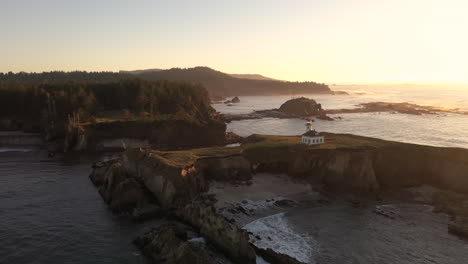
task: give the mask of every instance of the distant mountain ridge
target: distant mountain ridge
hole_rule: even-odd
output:
[[[153,69],[134,70],[120,70],[119,73],[124,74],[136,74],[134,75],[140,74],[146,72],[154,72],[161,71],[164,69],[160,69],[155,68]]]
[[[152,80],[159,80],[164,79],[199,83],[206,87],[212,98],[221,98],[230,96],[253,95],[284,95],[307,94],[329,94],[333,93],[326,84],[313,82],[296,82],[282,81],[270,79],[256,79],[251,76],[248,78],[241,78],[205,67],[195,67],[193,68],[173,68],[168,70],[143,72],[137,76],[143,79]]]
[[[269,80],[280,81],[280,80],[268,77],[258,74],[228,74],[236,78],[243,79],[260,80]]]
[[[289,95],[312,94],[333,94],[327,84],[312,82],[297,82],[281,81],[255,74],[244,75],[244,74],[234,76],[206,67],[195,67],[193,68],[175,68],[164,70],[155,69],[131,71],[109,72],[62,72],[62,71],[38,73],[0,73],[0,81],[11,82],[58,82],[71,81],[94,82],[112,82],[124,79],[138,78],[151,81],[164,80],[180,81],[204,85],[213,100],[233,96],[260,95]]]

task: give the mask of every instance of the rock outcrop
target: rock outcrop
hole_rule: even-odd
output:
[[[462,238],[468,240],[468,217],[464,216],[455,216],[455,219],[452,224],[451,222],[448,226],[448,230],[449,232]]]
[[[155,229],[152,230],[137,238],[134,242],[136,246],[142,250],[144,254],[157,263],[167,263],[180,264],[184,263],[205,264],[214,264],[218,263],[215,258],[194,244],[187,241],[195,231],[188,226],[180,224],[164,224]]]
[[[189,160],[179,163],[172,163],[164,158],[164,153],[159,154],[141,149],[129,149],[124,155],[123,164],[127,172],[134,177],[140,179],[143,184],[152,194],[163,207],[168,208],[177,208],[191,201],[201,193],[207,190],[208,186],[208,182],[203,176],[197,173],[197,169],[193,166],[193,160]]]
[[[319,103],[312,99],[302,97],[289,100],[281,105],[280,109],[262,110],[255,111],[247,114],[227,114],[221,115],[224,121],[229,122],[239,120],[251,119],[270,118],[304,118],[315,117],[322,120],[333,120],[331,117],[327,116],[325,111]]]
[[[462,238],[468,240],[468,195],[465,193],[459,193],[451,191],[438,190],[428,199],[430,203],[434,205],[434,212],[441,212],[446,213],[452,216],[453,220],[448,226],[448,230],[449,232]]]
[[[269,248],[268,249],[264,249],[256,247],[255,249],[258,254],[259,255],[263,257],[263,259],[264,259],[270,263],[289,264],[306,264],[299,261],[289,256],[275,251]]]
[[[349,93],[345,91],[333,91],[332,94],[335,95],[349,95]]]
[[[213,244],[232,259],[239,263],[255,263],[256,254],[254,249],[250,243],[247,231],[243,230],[231,223],[224,217],[217,213],[215,208],[213,205],[202,200],[196,200],[185,206],[178,211],[180,217],[185,221],[198,228],[201,235],[205,237]]]
[[[303,97],[299,98],[291,99],[282,104],[279,109],[282,112],[286,113],[300,117],[316,116],[318,117],[326,115],[322,108],[321,104],[317,103],[315,100]]]
[[[224,105],[225,104],[240,103],[240,101],[239,97],[235,96],[237,97],[232,98],[234,99],[224,101]]]
[[[165,152],[157,151],[147,151],[143,149],[130,149],[124,153],[123,161],[113,161],[96,164],[90,178],[96,186],[104,199],[113,210],[129,212],[135,214],[156,203],[164,210],[170,210],[176,213],[177,218],[189,224],[217,248],[232,259],[244,263],[255,263],[255,253],[248,240],[248,234],[217,213],[210,201],[205,199],[203,194],[207,191],[210,179],[225,180],[245,180],[251,178],[250,165],[240,154],[216,154],[216,148],[207,150]],[[239,149],[228,148],[234,153],[239,151]],[[185,248],[184,244],[179,241],[177,245]],[[184,256],[193,254],[184,251]],[[181,256],[172,256],[176,261]],[[164,248],[158,250],[164,252]],[[164,247],[160,245],[155,248]]]
[[[117,213],[121,213],[130,214],[135,220],[141,220],[156,215],[160,212],[160,208],[154,198],[140,181],[141,180],[128,174],[126,169],[123,167],[121,162],[117,160],[113,160],[106,162],[98,162],[93,167],[94,169],[90,176],[90,179],[97,188],[104,201],[109,204],[112,210]]]

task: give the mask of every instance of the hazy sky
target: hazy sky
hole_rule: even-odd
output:
[[[468,82],[468,0],[460,0],[248,0],[225,1],[219,0],[167,1],[143,0],[0,0],[0,71],[101,70],[109,70],[206,66],[230,73],[257,73],[281,79],[294,80],[312,80],[324,82],[431,81]]]

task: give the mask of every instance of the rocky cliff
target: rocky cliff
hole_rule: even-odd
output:
[[[390,190],[426,184],[443,189],[447,189],[459,192],[468,192],[468,150],[456,148],[445,148],[387,141],[351,135],[325,133],[326,144],[313,147],[307,147],[299,145],[300,137],[283,137],[253,136],[245,141],[252,142],[244,145],[244,157],[255,165],[257,171],[268,171],[285,172],[292,176],[299,176],[306,177],[312,181],[318,181],[333,189],[340,189],[377,192],[383,190]]]
[[[155,208],[154,202],[162,210],[169,210],[174,212],[178,218],[192,226],[213,245],[232,259],[245,263],[255,263],[255,251],[249,244],[248,235],[245,231],[230,223],[223,217],[217,214],[210,200],[205,198],[204,193],[209,189],[209,179],[225,180],[229,181],[233,179],[242,180],[251,178],[250,165],[240,154],[240,148],[211,148],[186,151],[175,151],[171,152],[159,151],[149,151],[142,149],[130,149],[125,152],[122,160],[95,164],[93,172],[90,177],[99,190],[104,199],[114,211],[136,214],[135,212],[145,211],[146,207]]]
[[[468,193],[468,150],[452,148],[441,148],[394,142],[350,135],[325,133],[326,144],[311,147],[300,144],[300,137],[263,136],[257,135],[246,138],[242,146],[233,148],[218,147],[177,151],[159,151],[136,148],[127,150],[124,154],[122,160],[96,164],[90,177],[105,200],[114,211],[129,213],[135,217],[155,215],[162,211],[171,211],[181,221],[187,224],[218,250],[222,252],[232,260],[243,263],[255,263],[256,254],[265,254],[251,244],[247,233],[220,214],[214,206],[216,198],[207,194],[211,181],[225,182],[248,183],[256,172],[284,173],[312,184],[318,184],[338,193],[348,193],[367,195],[375,195],[383,191],[400,190],[410,187],[429,185],[445,190],[463,193]],[[187,247],[181,236],[159,230],[147,235],[140,246],[145,250],[150,250],[151,244],[159,251],[169,255],[165,246],[156,242],[158,237],[170,235],[179,247],[186,248],[188,256],[197,251]],[[464,220],[451,227],[453,233],[462,233],[466,231]],[[459,204],[459,199],[442,207],[442,211],[450,211],[454,203]],[[270,251],[268,259],[288,259]],[[445,204],[434,200],[434,204]],[[466,209],[457,209],[457,213]],[[288,263],[281,261],[273,263]]]

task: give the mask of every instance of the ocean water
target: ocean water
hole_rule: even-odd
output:
[[[458,264],[465,263],[468,256],[468,243],[447,232],[448,215],[442,214],[436,214],[432,212],[432,207],[426,205],[404,204],[367,205],[356,209],[351,205],[340,201],[332,203],[326,206],[308,206],[284,209],[288,212],[272,214],[252,221],[243,227],[254,235],[250,235],[250,239],[259,248],[272,248],[279,252],[293,256],[304,263],[339,264],[371,263],[390,264],[396,263],[403,264],[423,263]],[[390,218],[374,213],[376,207],[394,213],[394,218]],[[255,239],[258,235],[263,239]]]
[[[91,263],[146,263],[145,259],[131,243],[136,236],[156,223],[152,222],[136,224],[127,219],[113,215],[101,198],[87,176],[91,171],[90,163],[102,157],[89,157],[57,156],[51,160],[45,151],[24,148],[14,149],[0,149],[0,207],[0,264],[36,264]]]
[[[403,114],[381,113],[355,113],[349,114],[330,115],[334,117],[341,117],[341,120],[329,121],[316,120],[313,127],[319,131],[339,133],[347,133],[373,137],[389,140],[437,146],[468,148],[468,115],[454,114],[423,115],[419,116]],[[361,103],[382,101],[389,102],[407,102],[422,105],[437,106],[468,111],[468,85],[449,85],[443,86],[431,85],[345,85],[341,86],[332,86],[333,90],[348,91],[350,95],[305,95],[283,96],[240,96],[241,103],[230,106],[223,104],[213,104],[214,108],[222,113],[248,113],[252,111],[277,108],[286,101],[294,97],[303,96],[311,98],[322,104],[322,108],[329,109],[354,108]],[[304,121],[300,119],[286,119],[264,118],[265,119],[234,121],[228,124],[228,130],[243,136],[254,134],[299,135],[305,131]]]
[[[146,263],[145,257],[130,242],[138,235],[159,223],[156,222],[135,223],[126,218],[113,215],[88,178],[93,161],[110,158],[106,156],[57,156],[50,159],[45,151],[26,147],[16,147],[8,148],[0,146],[0,264],[85,263]],[[314,122],[316,129],[324,131],[350,133],[401,141],[442,146],[468,147],[468,115],[415,116],[396,114],[371,114],[342,114],[343,120]],[[312,96],[326,108],[337,108],[352,107],[358,103],[376,101],[409,102],[467,109],[468,97],[463,87],[446,88],[434,87],[426,88],[418,87],[358,86],[333,86],[333,90],[346,90],[351,92],[350,96],[340,95],[334,96],[326,95]],[[322,248],[330,248],[330,252],[322,252],[326,263],[343,263],[343,259],[349,259],[349,251],[357,259],[364,252],[379,254],[379,258],[363,258],[361,263],[377,263],[379,259],[405,260],[409,257],[388,250],[385,244],[372,246],[365,243],[367,235],[357,236],[366,230],[360,223],[348,227],[347,215],[338,215],[334,221],[327,221],[328,217],[315,218],[314,225],[328,224],[316,238],[322,244]],[[228,129],[244,136],[254,133],[289,135],[301,134],[305,128],[303,119],[263,119],[233,122],[228,125]],[[293,96],[241,97],[241,103],[231,107],[221,104],[213,105],[220,111],[226,113],[245,113],[255,110],[276,108]],[[408,234],[404,247],[431,248],[442,254],[440,243],[424,237]],[[382,234],[374,229],[368,229],[376,241],[393,240],[391,225]],[[448,256],[461,247],[468,250],[465,242],[449,237],[451,245],[447,250]],[[421,255],[418,263],[434,263],[433,258]],[[445,234],[446,224],[438,225],[438,234]],[[412,253],[415,259],[426,251],[420,250]],[[362,222],[370,223],[372,218],[363,217]],[[425,219],[440,219],[424,214]],[[359,238],[360,243],[354,243],[353,237]],[[320,215],[321,211],[313,213]],[[332,258],[338,255],[340,259]]]

